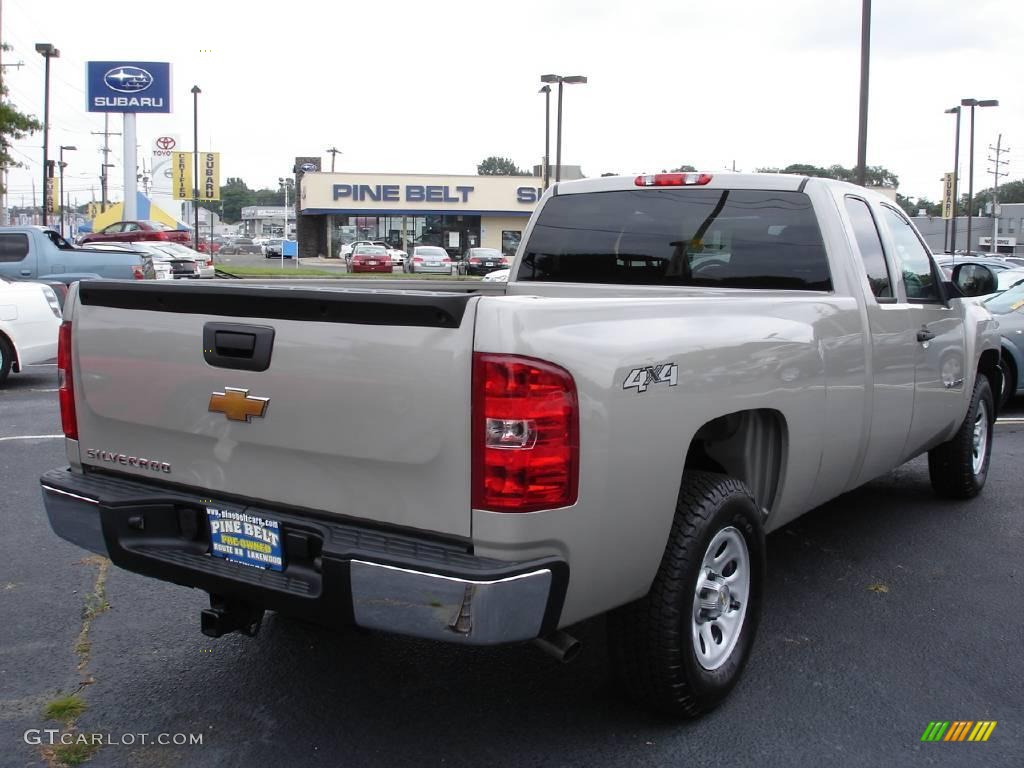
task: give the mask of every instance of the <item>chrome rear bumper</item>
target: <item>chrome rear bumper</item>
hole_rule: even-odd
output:
[[[351,623],[371,629],[461,644],[492,645],[533,639],[556,630],[568,578],[566,563],[553,559],[519,562],[499,561],[472,556],[465,545],[441,543],[409,535],[355,526],[312,511],[245,506],[245,511],[280,521],[284,547],[285,570],[278,572],[240,565],[209,555],[209,529],[204,510],[210,498],[150,483],[102,474],[84,474],[55,470],[41,477],[42,495],[51,527],[58,536],[133,571],[329,625]],[[216,503],[243,507],[229,499],[216,499]]]

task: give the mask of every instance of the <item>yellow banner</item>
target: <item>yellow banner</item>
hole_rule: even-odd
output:
[[[57,177],[46,177],[45,203],[46,209],[48,213],[54,213],[59,211],[60,207],[59,181]]]
[[[953,219],[953,199],[954,173],[945,173],[943,179],[942,219]]]
[[[220,200],[220,190],[219,153],[213,152],[200,153],[200,172],[199,199],[209,201]]]
[[[193,191],[192,168],[192,152],[173,152],[171,161],[172,181],[172,191],[174,199],[192,199]]]

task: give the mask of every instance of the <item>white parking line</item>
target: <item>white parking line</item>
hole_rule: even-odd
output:
[[[64,438],[64,434],[56,434],[54,435],[34,435],[18,436],[0,437],[0,442],[4,441],[23,440],[38,440],[51,439]]]
[[[996,424],[1024,424],[1024,417],[1015,417],[1007,418],[1001,417],[997,419]]]
[[[35,388],[31,388],[27,391],[36,392],[47,393],[51,393],[59,391],[58,388],[42,389]]]

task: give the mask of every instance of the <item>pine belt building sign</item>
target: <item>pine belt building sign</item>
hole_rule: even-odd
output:
[[[199,154],[199,177],[196,189],[198,195],[195,199],[203,201],[214,201],[220,199],[220,167],[219,152],[204,152]],[[175,199],[193,199],[193,152],[171,152],[172,194]]]

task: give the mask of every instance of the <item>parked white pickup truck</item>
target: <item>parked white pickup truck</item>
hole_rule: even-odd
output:
[[[507,284],[332,282],[329,286],[83,282],[69,295],[60,337],[60,399],[69,465],[40,478],[47,512],[55,533],[132,571],[209,592],[201,629],[214,637],[237,629],[254,635],[266,609],[335,625],[348,624],[469,645],[535,640],[565,658],[578,648],[563,628],[607,611],[612,662],[626,689],[647,706],[686,717],[710,710],[731,690],[750,655],[764,595],[765,533],[927,451],[934,490],[959,499],[976,495],[986,483],[999,382],[999,337],[989,312],[969,297],[992,291],[995,276],[983,266],[958,268],[947,283],[908,218],[884,197],[847,183],[782,175],[659,174],[558,183],[544,195],[526,230]]]

